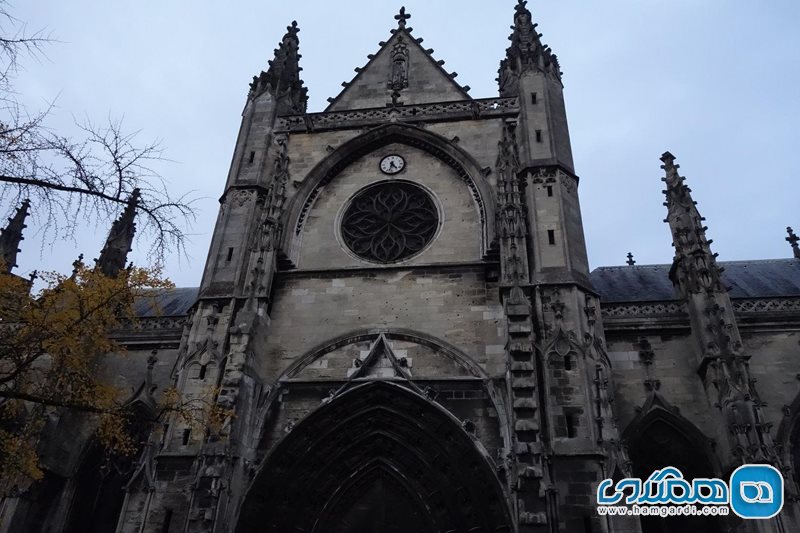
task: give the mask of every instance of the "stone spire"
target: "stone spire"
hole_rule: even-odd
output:
[[[704,292],[726,292],[721,282],[721,273],[723,269],[717,266],[716,259],[717,255],[711,252],[710,245],[713,241],[707,239],[705,235],[707,227],[703,225],[704,219],[699,213],[691,195],[691,190],[685,183],[685,178],[678,174],[679,165],[674,164],[675,157],[666,151],[661,158],[666,175],[662,180],[666,183],[666,200],[664,204],[668,210],[668,215],[665,221],[669,223],[673,238],[673,245],[675,249],[675,255],[670,275],[674,285],[685,295]]]
[[[117,220],[113,223],[105,244],[99,257],[96,261],[96,265],[106,276],[115,277],[126,265],[128,252],[132,249],[132,243],[136,228],[135,221],[136,209],[139,202],[140,192],[137,187],[132,193],[127,202],[126,208]]]
[[[296,21],[293,21],[278,46],[274,51],[274,59],[268,62],[269,66],[268,70],[253,78],[250,88],[248,99],[254,99],[266,92],[270,92],[277,101],[277,114],[300,114],[306,112],[308,99],[307,90],[300,76],[302,69],[299,65],[299,60],[302,56],[299,52],[299,28]]]
[[[798,246],[798,241],[800,241],[800,237],[796,235],[791,227],[787,227],[786,229],[788,236],[784,239],[789,242],[792,248],[794,258],[800,258],[800,246]]]
[[[17,266],[16,261],[20,243],[24,238],[22,234],[23,230],[26,226],[24,223],[29,211],[30,203],[26,198],[18,209],[14,216],[8,219],[8,224],[4,229],[0,230],[0,256],[4,263],[4,267],[6,272],[10,273],[13,268]]]
[[[711,241],[704,236],[707,229],[702,223],[705,219],[700,215],[684,177],[680,176],[673,154],[665,152],[661,158],[666,175],[662,180],[667,184],[665,205],[668,210],[667,222],[672,232],[675,256],[669,277],[686,303],[694,338],[698,341],[699,374],[702,378],[709,398],[720,411],[726,431],[719,439],[726,438],[731,455],[736,458],[736,463],[767,462],[779,466],[781,462],[770,434],[771,424],[766,421],[754,380],[749,373],[749,356],[745,353],[729,294],[721,279],[722,268],[717,265],[716,255],[710,249]]]
[[[501,60],[498,79],[501,97],[518,96],[518,87],[516,82],[522,73],[530,69],[537,70],[547,74],[560,81],[561,77],[561,70],[557,57],[548,46],[541,43],[542,34],[538,33],[536,29],[538,25],[532,22],[532,13],[526,8],[527,0],[519,0],[515,8],[514,23],[511,27],[512,33],[509,37],[511,44],[506,51],[506,58]]]

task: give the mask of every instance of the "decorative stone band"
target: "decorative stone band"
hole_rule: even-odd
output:
[[[665,301],[661,302],[623,303],[601,303],[601,315],[605,319],[636,317],[688,317],[684,303],[680,301]]]
[[[350,110],[346,111],[313,113],[278,117],[275,132],[303,132],[342,129],[383,124],[393,119],[402,122],[433,122],[514,116],[519,113],[519,102],[517,97],[509,98],[490,98],[451,102]]]
[[[621,318],[639,317],[646,318],[671,317],[688,317],[684,303],[680,301],[661,301],[659,302],[624,303],[603,303],[601,309],[603,319],[610,320]],[[800,311],[800,297],[788,297],[784,298],[738,299],[731,300],[735,314],[745,314]]]
[[[119,330],[121,332],[148,331],[159,330],[182,330],[187,318],[186,316],[157,316],[153,317],[141,317],[134,323],[126,322],[122,324]]]

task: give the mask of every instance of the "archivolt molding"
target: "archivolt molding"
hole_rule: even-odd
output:
[[[243,533],[259,530],[271,525],[277,531],[301,526],[306,531],[318,531],[331,502],[330,495],[340,493],[353,477],[375,466],[375,460],[383,461],[404,479],[420,481],[413,492],[423,497],[433,511],[432,519],[442,526],[442,530],[472,530],[511,531],[512,523],[503,486],[496,474],[494,463],[479,442],[463,428],[460,421],[436,402],[397,383],[378,380],[367,382],[346,391],[331,402],[322,404],[294,426],[262,461],[253,478],[240,513],[237,531]],[[271,524],[265,524],[265,515]]]
[[[459,349],[439,339],[429,335],[411,330],[395,328],[375,330],[375,329],[356,330],[327,341],[314,348],[296,360],[290,367],[286,369],[278,379],[278,383],[289,381],[294,378],[307,366],[319,358],[339,348],[352,344],[365,341],[374,342],[383,334],[389,340],[395,339],[412,342],[425,346],[450,359],[469,372],[473,377],[488,380],[488,376],[482,368],[468,355]]]
[[[398,340],[416,343],[429,348],[449,359],[468,371],[471,376],[481,380],[482,385],[498,415],[498,422],[502,439],[506,448],[510,445],[510,429],[508,423],[508,412],[504,399],[484,370],[466,353],[446,342],[427,334],[411,330],[390,328],[356,330],[329,340],[308,351],[283,372],[273,384],[266,387],[261,393],[257,408],[254,412],[252,422],[253,428],[251,446],[258,447],[269,423],[269,415],[282,393],[305,368],[321,357],[339,348],[361,342],[370,342],[374,345],[382,337],[387,340]],[[322,405],[330,403],[362,384],[343,379],[342,386],[334,390],[329,398],[323,399]],[[397,385],[426,397],[427,387],[414,381],[410,375],[406,374],[402,384]],[[431,403],[435,403],[442,410],[448,411],[432,398],[427,398]],[[366,382],[392,382],[389,380],[375,379]]]
[[[495,203],[494,194],[479,165],[475,159],[454,143],[439,135],[415,126],[394,123],[377,127],[345,143],[314,167],[308,175],[304,178],[287,211],[284,227],[291,228],[283,237],[282,249],[288,258],[295,263],[299,255],[299,242],[307,216],[324,186],[332,180],[354,161],[388,144],[399,143],[418,148],[441,160],[454,169],[470,190],[479,212],[483,230],[482,249],[484,254],[488,251],[495,234]]]

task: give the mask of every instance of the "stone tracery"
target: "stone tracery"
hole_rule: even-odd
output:
[[[357,255],[366,259],[382,263],[389,263],[405,259],[419,252],[430,242],[437,230],[439,218],[436,207],[428,194],[421,188],[406,182],[386,182],[366,189],[356,196],[345,213],[342,223],[342,235],[346,245]]]

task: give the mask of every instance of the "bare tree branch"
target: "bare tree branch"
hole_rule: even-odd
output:
[[[120,213],[121,207],[136,188],[142,193],[137,207],[142,215],[137,221],[137,242],[149,242],[151,255],[157,263],[162,263],[169,250],[185,254],[186,229],[195,221],[194,202],[188,195],[171,196],[165,181],[153,167],[158,163],[166,161],[160,141],[139,143],[139,132],[125,132],[121,119],[110,118],[104,123],[95,123],[88,119],[76,121],[77,137],[62,135],[51,130],[45,122],[53,110],[53,103],[41,111],[29,113],[21,103],[13,89],[13,77],[23,56],[36,58],[52,39],[43,32],[28,33],[24,25],[9,14],[6,1],[0,0],[0,205],[10,210],[25,198],[31,201],[32,218],[39,227],[45,241],[54,242],[58,239],[73,238],[83,225],[106,225]]]

